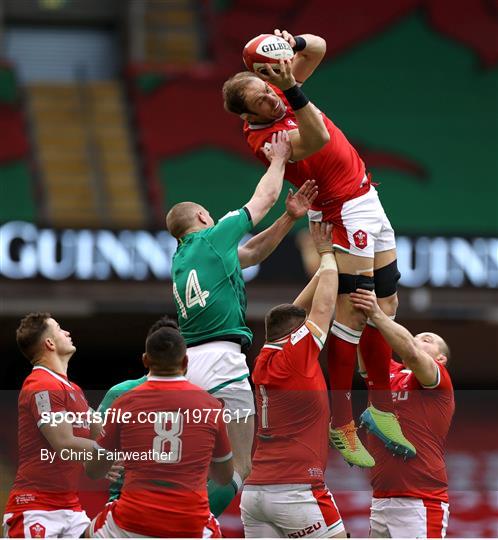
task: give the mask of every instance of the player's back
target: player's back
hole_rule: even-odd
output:
[[[172,270],[173,290],[181,333],[189,347],[217,338],[243,336],[248,341],[252,341],[252,334],[245,322],[246,298],[245,287],[237,251],[239,242],[252,227],[251,219],[245,208],[227,213],[215,226],[185,235],[180,241],[173,259]]]
[[[196,530],[197,523],[204,523],[209,515],[209,508],[206,489],[208,470],[213,457],[223,461],[231,456],[225,432],[226,447],[220,444],[220,431],[225,429],[220,402],[182,377],[174,378],[149,377],[148,381],[115,401],[113,407],[130,414],[129,422],[119,424],[118,430],[111,429],[102,440],[101,445],[109,450],[113,447],[124,452],[138,452],[138,460],[129,454],[125,462],[125,480],[121,495],[113,512],[118,525],[125,530],[153,536],[161,536],[171,533],[178,534]]]
[[[40,431],[43,419],[42,413],[51,414],[61,412],[85,413],[89,410],[88,405],[82,390],[63,375],[40,366],[35,366],[24,382],[18,400],[19,419],[18,432],[19,462],[16,476],[6,510],[11,512],[35,509],[55,510],[62,509],[81,510],[77,491],[79,479],[82,468],[81,462],[73,460],[61,459]],[[74,436],[90,438],[89,422],[83,419],[73,422],[72,428]],[[53,462],[51,460],[49,452],[52,452]]]
[[[245,483],[250,485],[291,484],[322,484],[328,453],[327,433],[330,414],[326,384],[318,360],[322,345],[310,330],[311,326],[303,325],[293,333],[286,343],[278,343],[266,344],[257,358],[252,376],[256,389],[258,416],[257,447],[253,457],[252,470]]]
[[[433,388],[421,386],[413,373],[397,362],[391,361],[391,387],[396,410],[405,434],[416,447],[418,453],[415,457],[405,461],[391,455],[378,438],[368,435],[369,449],[376,461],[376,466],[372,469],[371,478],[375,497],[399,497],[408,496],[447,501],[447,477],[444,459],[444,446],[455,408],[453,388],[449,374],[445,367],[438,363],[438,382]]]

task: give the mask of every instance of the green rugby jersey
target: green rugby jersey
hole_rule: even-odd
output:
[[[146,382],[147,380],[147,375],[135,380],[127,380],[117,384],[108,390],[98,408],[98,412],[103,413],[110,408],[115,400],[127,392]],[[116,481],[111,483],[109,490],[109,498],[108,503],[119,498],[124,481],[124,474]]]
[[[252,333],[245,323],[245,314],[247,303],[244,283],[238,256],[238,243],[252,228],[252,220],[246,208],[230,212],[222,217],[215,226],[186,235],[180,241],[172,263],[173,290],[180,329],[187,344],[191,346],[203,342],[225,337],[239,337],[252,341]]]

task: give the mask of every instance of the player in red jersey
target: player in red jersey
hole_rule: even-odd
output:
[[[330,225],[313,223],[312,234],[321,258],[321,268],[293,304],[286,304],[275,307],[265,316],[266,342],[255,362],[252,378],[255,385],[258,416],[257,444],[250,474],[246,480],[241,502],[242,518],[246,537],[345,537],[344,526],[333,497],[323,482],[328,453],[327,427],[330,419],[330,412],[326,384],[318,359],[325,340],[337,297],[337,268],[330,240]]]
[[[90,455],[95,442],[89,438],[96,438],[101,428],[96,424],[91,425],[83,418],[72,423],[65,421],[50,426],[50,420],[63,413],[86,413],[90,410],[82,390],[67,378],[68,363],[76,350],[68,331],[62,329],[49,313],[31,313],[22,319],[16,333],[17,345],[33,366],[32,371],[23,384],[19,397],[19,426],[18,430],[19,464],[16,476],[3,517],[4,537],[79,537],[88,525],[89,519],[81,507],[78,495],[78,483],[82,466],[77,460],[82,461],[87,451]]]
[[[333,222],[333,240],[339,271],[339,293],[328,353],[333,418],[332,422],[331,441],[349,463],[365,467],[373,467],[374,461],[357,438],[351,405],[351,388],[359,342],[372,383],[377,391],[368,410],[373,419],[383,418],[380,428],[395,453],[411,456],[415,455],[416,449],[403,435],[395,415],[389,387],[389,364],[391,351],[374,325],[366,326],[365,314],[353,308],[348,295],[358,287],[375,288],[382,310],[394,317],[397,306],[397,282],[399,278],[394,232],[365,170],[365,164],[337,126],[313,105],[301,91],[300,86],[313,72],[325,55],[326,43],[321,37],[308,34],[294,37],[285,31],[274,30],[276,34],[287,40],[297,53],[292,60],[280,61],[280,70],[276,74],[268,64],[265,75],[248,72],[239,73],[224,83],[223,92],[225,108],[244,119],[244,134],[254,154],[266,164],[264,149],[270,145],[272,134],[281,130],[288,130],[292,146],[292,155],[286,167],[285,177],[298,187],[308,178],[316,179],[319,193],[309,213],[310,221]],[[384,413],[389,413],[388,422]]]
[[[371,537],[382,537],[444,538],[448,522],[448,486],[444,455],[444,445],[455,408],[453,386],[446,366],[449,356],[448,346],[440,336],[427,332],[412,336],[409,331],[386,316],[379,307],[373,292],[359,290],[351,295],[354,305],[366,313],[401,359],[402,364],[391,361],[391,387],[394,400],[406,433],[417,446],[417,456],[403,465],[389,453],[378,438],[369,436],[368,447],[376,461],[376,466],[372,469],[371,480],[373,495],[370,521]],[[364,370],[360,361],[360,372]]]
[[[93,452],[93,459],[84,464],[90,477],[98,478],[106,474],[117,456],[115,452],[123,452],[125,478],[120,498],[107,506],[93,521],[86,534],[90,537],[221,537],[219,525],[210,512],[207,494],[208,474],[223,486],[231,482],[233,474],[232,454],[225,425],[222,404],[199,387],[186,380],[187,359],[185,342],[177,329],[162,327],[147,337],[143,363],[149,370],[147,381],[126,393],[113,402],[112,408],[120,412],[120,419],[105,426],[105,434],[96,441],[100,447]]]

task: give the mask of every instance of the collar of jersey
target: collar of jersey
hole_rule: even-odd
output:
[[[152,376],[151,375],[147,375],[147,381],[151,381],[162,382],[185,381],[187,380],[185,376],[160,376],[156,375]]]
[[[306,321],[302,323],[286,335],[281,338],[277,340],[272,342],[268,342],[264,344],[263,348],[273,348],[282,349],[284,345],[288,342],[292,334],[294,334],[300,327],[304,325]]]
[[[262,124],[253,124],[248,122],[248,127],[253,130],[265,129],[266,128],[283,119],[285,116],[287,112],[287,105],[286,107],[284,103],[284,111],[282,115],[278,118],[268,123]]]
[[[73,389],[73,387],[71,384],[63,375],[59,374],[52,370],[44,366],[35,366],[31,369],[34,371],[35,370],[43,370],[47,372],[53,376],[53,377],[62,382],[66,385]]]

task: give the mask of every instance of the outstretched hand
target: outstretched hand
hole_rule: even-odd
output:
[[[310,222],[310,232],[317,251],[320,254],[328,252],[332,253],[333,250],[331,238],[332,228],[332,224],[324,222]]]
[[[123,461],[116,461],[111,467],[105,476],[106,479],[112,482],[116,482],[122,476],[124,472],[124,468]]]
[[[290,157],[292,153],[292,148],[289,137],[288,132],[284,130],[273,134],[271,140],[271,144],[268,148],[267,146],[261,148],[261,150],[264,154],[267,160],[271,162],[276,158],[283,159],[286,163]]]
[[[368,317],[372,318],[376,313],[380,311],[380,308],[377,302],[375,292],[362,289],[357,289],[356,291],[350,294],[350,299],[352,303],[355,308],[364,312]]]
[[[289,189],[285,203],[287,213],[291,218],[295,220],[299,219],[305,215],[312,205],[318,194],[318,188],[316,185],[315,180],[307,180],[295,194],[292,189]]]
[[[287,41],[292,48],[294,48],[296,44],[296,42],[293,36],[289,32],[285,30],[275,29],[274,31],[274,35],[275,35],[282,38]]]
[[[292,59],[280,59],[278,69],[275,65],[265,64],[265,68],[264,72],[259,71],[255,74],[263,80],[268,82],[277,87],[283,91],[288,89],[296,85],[296,81],[292,71]]]

